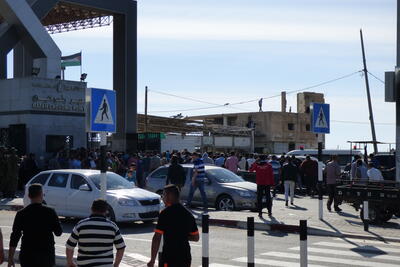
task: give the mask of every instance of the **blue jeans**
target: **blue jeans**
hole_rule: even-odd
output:
[[[187,204],[190,207],[193,197],[194,193],[198,187],[199,190],[202,198],[203,204],[203,209],[207,210],[208,204],[207,197],[205,192],[204,185],[204,181],[202,180],[196,180],[195,182],[195,186],[191,185],[188,199]]]

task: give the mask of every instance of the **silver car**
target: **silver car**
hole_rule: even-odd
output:
[[[205,184],[205,189],[209,207],[214,207],[219,210],[226,210],[255,209],[257,200],[257,187],[255,183],[248,182],[244,181],[241,177],[226,169],[216,166],[206,165],[205,170],[206,175]],[[166,180],[168,171],[168,165],[158,168],[148,175],[146,182],[146,189],[150,191],[162,194],[163,189],[166,184]],[[188,198],[193,168],[193,164],[183,164],[186,174],[186,181],[181,193],[181,198],[184,202]],[[192,203],[195,205],[202,204],[201,196],[199,190],[196,190]]]

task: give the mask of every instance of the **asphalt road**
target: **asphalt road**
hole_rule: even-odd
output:
[[[357,239],[342,239],[327,237],[308,236],[309,266],[369,266],[392,267],[400,265],[400,243],[385,243],[381,241],[372,241]],[[299,236],[295,234],[288,234],[276,232],[269,232],[255,231],[256,266],[299,266]],[[219,227],[210,227],[210,266],[216,267],[239,266],[247,266],[247,232],[243,230]],[[124,266],[144,266],[150,255],[151,238],[153,234],[154,224],[131,223],[119,225],[127,246],[124,262]],[[0,211],[0,226],[3,232],[6,247],[8,247],[9,238],[12,224],[15,213],[7,211]],[[67,238],[76,221],[63,221],[64,234],[56,239],[56,248],[57,254],[64,255],[65,249],[64,245]],[[191,243],[193,260],[192,266],[201,266],[201,242],[198,243]]]

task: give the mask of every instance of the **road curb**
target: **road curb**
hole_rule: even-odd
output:
[[[22,205],[0,205],[0,210],[13,211],[17,211],[21,210],[24,206]]]
[[[322,236],[342,238],[349,238],[371,240],[375,240],[391,242],[396,242],[400,243],[400,238],[386,237],[366,235],[354,233],[329,231],[328,230],[316,227],[308,227],[308,234],[315,236]],[[254,229],[258,231],[274,231],[286,233],[299,233],[299,225],[277,224],[273,224],[256,222],[254,225]],[[222,227],[225,227],[241,229],[247,229],[247,223],[244,221],[233,220],[223,219],[211,219],[210,217],[209,221],[210,225]],[[201,226],[201,218],[197,218],[196,223]]]

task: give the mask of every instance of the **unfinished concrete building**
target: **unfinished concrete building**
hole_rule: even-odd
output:
[[[284,153],[296,149],[316,149],[318,146],[318,136],[311,131],[311,126],[310,103],[325,103],[324,94],[309,92],[305,92],[297,94],[297,112],[287,112],[286,92],[282,92],[281,99],[281,112],[274,111],[224,114],[206,115],[190,117],[191,120],[202,120],[204,123],[217,124],[228,126],[234,126],[254,128],[254,150],[258,153]]]

